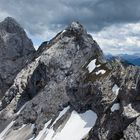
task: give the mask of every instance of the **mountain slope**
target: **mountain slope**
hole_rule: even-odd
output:
[[[14,79],[17,74],[28,62],[28,61],[32,60],[32,55],[35,51],[32,42],[27,36],[25,32],[16,21],[12,18],[9,17],[4,20],[4,21],[0,23],[0,99],[1,99],[4,93],[12,84]]]
[[[34,56],[35,58],[29,63],[19,72],[10,88],[6,91],[4,96],[1,100],[0,113],[0,132],[1,130],[0,139],[7,140],[17,140],[21,139],[26,140],[63,140],[68,139],[78,140],[82,139],[89,140],[112,140],[125,138],[126,136],[125,130],[140,115],[139,105],[140,79],[140,69],[137,67],[123,63],[120,60],[116,59],[109,61],[106,60],[102,51],[98,45],[86,31],[80,23],[76,22],[72,22],[66,29],[56,35],[53,39],[48,42],[44,42]]]
[[[132,64],[140,66],[140,58],[136,58],[138,59],[129,60]]]

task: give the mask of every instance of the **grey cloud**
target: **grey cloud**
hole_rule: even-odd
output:
[[[140,0],[0,0],[0,20],[7,16],[11,16],[15,18],[28,32],[32,38],[34,42],[38,42],[34,44],[37,45],[43,41],[43,40],[47,40],[51,38],[59,31],[65,28],[69,24],[73,21],[80,21],[86,28],[90,32],[91,32],[99,44],[106,53],[112,52],[113,54],[119,53],[124,50],[128,53],[134,53],[140,51],[140,43],[139,39],[140,35]],[[40,36],[40,42],[35,38]]]
[[[138,23],[128,24],[130,23],[117,25],[116,24],[108,27],[106,27],[102,30],[96,33],[92,33],[94,39],[97,40],[97,41],[102,49],[103,49],[105,53],[114,53],[112,54],[127,53],[131,54],[133,53],[140,52],[140,34],[140,22],[136,22]]]
[[[0,10],[1,12],[5,12],[17,19],[30,33],[35,34],[40,34],[45,30],[59,30],[59,28],[61,28],[65,26],[74,20],[78,20],[79,21],[86,26],[87,29],[91,31],[98,31],[102,29],[103,27],[118,23],[122,23],[137,22],[140,18],[140,7],[139,9],[140,1],[138,0],[0,0]]]

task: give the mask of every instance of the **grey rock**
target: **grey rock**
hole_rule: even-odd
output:
[[[2,98],[6,90],[12,85],[13,81],[17,74],[27,63],[31,61],[33,57],[33,53],[35,52],[32,42],[27,36],[25,32],[21,27],[13,18],[9,17],[0,23],[0,99]]]
[[[125,130],[127,126],[133,122],[140,114],[140,107],[139,102],[137,99],[139,95],[139,84],[140,80],[139,78],[140,72],[140,68],[133,66],[124,66],[120,61],[116,59],[110,63],[113,64],[113,69],[110,74],[109,74],[107,79],[103,79],[104,82],[102,83],[101,87],[105,87],[101,90],[104,96],[101,96],[99,102],[102,106],[103,110],[98,116],[98,119],[95,125],[89,134],[86,139],[93,140],[91,139],[103,140],[101,139],[110,140],[118,140],[122,138],[123,138],[123,130]],[[114,98],[111,98],[111,96],[108,91],[105,90],[111,88],[112,88],[114,84],[116,84],[120,87],[118,95]],[[120,106],[117,110],[112,112],[111,107],[117,102]],[[98,106],[97,110],[97,114],[100,110]],[[96,103],[96,107],[98,105],[94,100],[94,103]],[[110,82],[110,87],[108,87]],[[95,110],[95,108],[92,109]]]
[[[118,59],[114,59],[110,61],[106,60],[102,51],[98,45],[86,31],[84,27],[79,22],[74,22],[65,29],[65,30],[59,33],[51,40],[43,43],[35,54],[33,60],[29,63],[18,73],[10,87],[9,87],[1,101],[0,119],[0,124],[2,124],[0,131],[2,131],[11,120],[15,121],[9,132],[5,137],[8,138],[12,135],[15,129],[15,133],[22,133],[21,128],[23,124],[28,125],[34,125],[31,133],[25,137],[27,138],[35,136],[44,128],[44,124],[51,121],[50,126],[53,125],[54,131],[58,131],[59,126],[63,126],[69,117],[72,110],[76,110],[78,113],[82,113],[88,110],[91,110],[97,114],[97,119],[95,124],[88,134],[84,139],[87,140],[111,140],[128,139],[129,136],[139,138],[139,133],[134,129],[139,127],[135,120],[138,122],[140,111],[140,106],[139,102],[140,98],[140,68],[128,64]],[[66,106],[70,107],[68,111],[54,124],[53,124],[60,113]],[[90,72],[89,65],[93,61],[95,62],[95,66]],[[115,103],[120,107],[114,108]],[[1,81],[0,85],[4,83]]]
[[[127,140],[140,140],[140,117],[137,118],[137,119],[130,124],[129,125],[126,129],[125,131],[124,129],[124,139]]]
[[[71,103],[69,93],[67,94],[67,88],[72,81],[81,80],[77,77],[84,77],[88,72],[86,66],[92,59],[97,58],[101,58],[100,63],[104,63],[106,62],[103,57],[103,54],[97,43],[93,40],[91,36],[87,34],[83,26],[78,23],[73,22],[70,26],[60,33],[55,37],[48,43],[46,45],[51,46],[50,48],[46,46],[47,49],[37,52],[40,54],[33,62],[29,64],[19,73],[15,79],[13,84],[7,91],[5,95],[2,100],[2,104],[1,108],[3,109],[2,112],[4,112],[5,116],[9,115],[9,108],[15,112],[19,110],[19,109],[26,101],[31,100],[25,108],[20,114],[20,115],[17,119],[17,124],[29,123],[29,121],[36,124],[37,131],[39,131],[44,119],[48,119],[58,114],[60,109],[66,104]],[[32,119],[32,113],[34,117],[34,110],[36,111],[35,115],[36,120],[27,118],[29,115]],[[9,116],[13,116],[12,114]]]

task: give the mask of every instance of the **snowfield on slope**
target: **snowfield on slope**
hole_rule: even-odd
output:
[[[90,110],[89,110],[84,113],[80,114],[79,115],[76,111],[72,111],[71,115],[70,117],[61,131],[55,132],[53,129],[53,127],[47,128],[51,121],[47,122],[45,125],[44,129],[40,131],[39,135],[34,139],[37,140],[43,140],[41,139],[48,140],[80,140],[86,136],[90,130],[94,125],[96,121],[97,117],[96,113]],[[68,108],[60,112],[60,114],[56,120],[61,117],[63,113],[64,114]]]

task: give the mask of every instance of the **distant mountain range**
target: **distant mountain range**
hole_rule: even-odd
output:
[[[135,65],[136,65],[140,66],[140,54],[136,53],[138,54],[128,55],[130,54],[121,54],[113,56],[113,55],[109,54],[108,53],[107,58],[118,57],[127,61]]]

